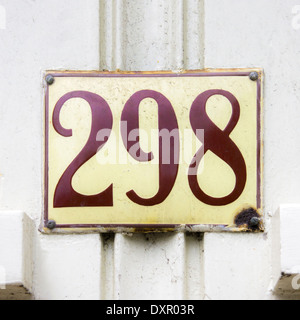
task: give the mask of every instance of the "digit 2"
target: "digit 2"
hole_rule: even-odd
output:
[[[97,141],[96,137],[98,132],[103,129],[107,129],[110,135],[113,124],[113,118],[111,110],[106,101],[101,97],[93,93],[85,91],[74,91],[63,96],[56,104],[53,114],[53,125],[56,131],[61,135],[65,137],[72,137],[72,130],[63,128],[60,122],[60,113],[63,106],[68,100],[75,98],[80,98],[86,100],[90,106],[92,114],[92,121],[90,135],[86,144],[82,150],[69,166],[64,173],[59,181],[55,191],[54,200],[54,208],[73,207],[99,207],[97,206],[108,207],[113,206],[113,185],[109,186],[105,191],[96,195],[88,196],[77,193],[72,186],[72,179],[76,172],[100,150],[104,146],[108,139],[107,137],[106,141]]]

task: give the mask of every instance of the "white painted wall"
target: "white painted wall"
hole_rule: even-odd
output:
[[[271,299],[296,298],[271,291],[276,287],[281,272],[289,272],[284,263],[293,257],[296,266],[299,260],[299,250],[289,251],[295,242],[295,237],[280,241],[280,229],[294,232],[300,224],[296,211],[293,222],[286,218],[284,225],[279,223],[279,214],[275,214],[282,203],[300,203],[300,144],[297,139],[300,135],[300,79],[298,75],[300,67],[300,34],[293,10],[299,0],[104,0],[35,0],[0,0],[6,12],[6,28],[0,31],[0,211],[24,211],[34,220],[34,227],[18,224],[27,237],[18,240],[25,246],[25,259],[0,251],[0,262],[13,257],[23,265],[24,275],[20,278],[36,299],[229,299]],[[266,220],[266,234],[216,234],[194,235],[173,234],[155,235],[86,235],[50,236],[40,235],[37,230],[42,211],[43,133],[43,97],[42,74],[45,69],[100,70],[159,70],[198,69],[210,67],[263,67],[266,74],[264,108],[265,133],[264,176],[264,201]],[[10,244],[12,239],[3,232],[0,242]],[[14,268],[7,267],[7,274],[14,275]]]

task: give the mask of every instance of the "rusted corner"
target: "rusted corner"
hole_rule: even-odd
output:
[[[264,231],[263,220],[261,215],[258,211],[257,209],[251,207],[249,208],[243,209],[242,211],[235,216],[235,218],[234,222],[237,227],[241,229],[245,229],[248,231]]]

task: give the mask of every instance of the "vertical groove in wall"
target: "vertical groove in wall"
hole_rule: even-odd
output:
[[[106,268],[105,261],[106,263],[105,250],[105,244],[102,233],[99,236],[100,240],[99,238],[101,248],[100,259],[100,285],[99,283],[100,291],[100,299],[102,300],[106,300],[106,277],[107,279],[106,272]]]
[[[125,240],[126,240],[124,235],[120,234],[116,234],[114,239],[113,250],[113,261],[114,265],[113,267],[114,271],[113,278],[114,283],[113,288],[113,299],[116,300],[120,300],[121,294],[121,274],[122,264],[121,260],[122,256],[122,245]]]
[[[183,69],[187,69],[187,61],[188,57],[187,53],[188,37],[188,4],[186,0],[183,0],[183,37],[182,35],[183,46],[182,51],[183,49]]]
[[[181,233],[177,235],[178,249],[179,249],[177,253],[181,264],[180,269],[181,267],[181,273],[182,277],[181,282],[181,291],[182,289],[181,296],[181,300],[186,300],[187,298],[187,289],[188,285],[187,278],[187,263],[186,265],[187,257],[187,247],[188,243],[186,241],[186,234],[182,233]]]
[[[199,299],[204,300],[205,300],[206,289],[205,284],[205,245],[204,241],[205,234],[198,234],[199,242],[200,247],[199,248],[200,266],[199,272],[198,270],[200,288],[199,289]]]
[[[170,33],[171,39],[169,45],[169,49],[170,61],[172,61],[172,69],[184,69],[184,45],[185,31],[184,27],[185,21],[185,6],[186,0],[169,0],[169,4],[171,16],[169,21],[170,25]]]
[[[203,249],[204,251],[203,234],[185,234],[185,248],[186,246],[185,255],[185,300],[201,300],[205,297],[205,292],[204,269],[204,260]]]
[[[124,22],[125,16],[124,12],[126,7],[126,2],[122,0],[113,0],[109,1],[105,0],[100,0],[100,69],[105,70],[109,70],[113,71],[117,69],[124,69],[124,45],[126,37],[125,26]]]
[[[205,8],[204,4],[206,0],[186,0],[185,3],[185,34],[184,44],[185,68],[188,69],[203,69],[205,65],[205,11],[204,13]]]
[[[115,285],[114,276],[115,272],[114,267],[115,266],[114,259],[114,244],[115,234],[101,234],[100,237],[102,247],[101,258],[101,281],[100,285],[101,291],[101,300],[113,300],[115,291],[114,286]]]
[[[125,16],[126,6],[126,1],[120,0],[115,0],[114,3],[115,5],[114,9],[115,15],[115,19],[114,23],[115,27],[115,69],[124,69],[124,45],[126,41],[126,29],[125,20],[126,14]]]
[[[202,47],[201,53],[202,61],[202,67],[203,69],[207,68],[206,65],[206,18],[205,5],[205,1],[207,0],[201,0],[200,5],[200,10],[202,13],[201,29],[202,31],[201,37]]]
[[[100,30],[99,33],[100,37],[99,42],[100,40],[100,46],[99,44],[100,52],[100,69],[107,69],[108,62],[106,61],[110,58],[108,53],[111,46],[111,45],[112,44],[107,41],[107,36],[109,32],[109,26],[107,25],[108,15],[108,10],[107,5],[105,0],[99,0],[100,5],[99,6],[100,11],[99,16],[100,23],[99,21]]]

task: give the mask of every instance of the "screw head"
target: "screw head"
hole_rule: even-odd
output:
[[[260,223],[260,219],[256,217],[255,217],[251,218],[251,219],[249,223],[249,226],[252,228],[256,228],[258,227]]]
[[[257,81],[259,79],[259,75],[258,72],[251,72],[249,78],[253,81]]]
[[[55,78],[51,75],[47,75],[45,79],[48,85],[52,85],[55,81]]]
[[[49,220],[47,224],[47,228],[51,230],[55,229],[56,227],[56,222],[53,220]]]

